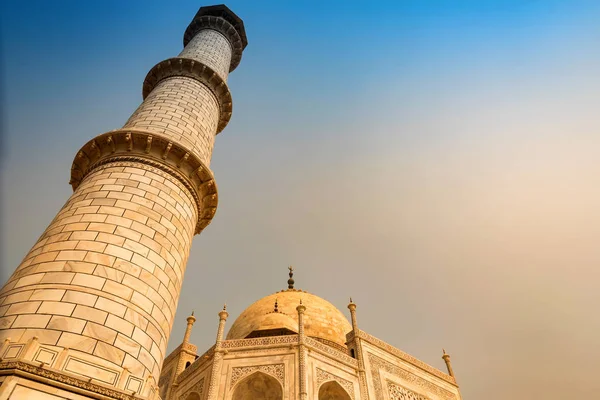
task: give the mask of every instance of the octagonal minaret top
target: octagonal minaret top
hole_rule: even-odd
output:
[[[204,29],[213,29],[218,31],[228,38],[232,48],[232,57],[229,72],[233,71],[240,63],[243,51],[248,43],[244,26],[243,21],[225,5],[217,5],[201,7],[185,31],[183,40],[184,48],[189,43],[198,32]]]

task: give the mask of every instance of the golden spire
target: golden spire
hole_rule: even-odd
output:
[[[294,289],[294,285],[293,272],[294,270],[292,266],[290,266],[288,267],[289,271],[289,278],[287,282],[288,284],[288,290]]]
[[[222,311],[218,312],[220,313],[218,314],[221,320],[226,320],[229,314],[228,313],[226,310],[226,304],[224,304]]]

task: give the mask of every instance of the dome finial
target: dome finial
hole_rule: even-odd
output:
[[[288,284],[288,290],[290,289],[294,289],[293,271],[294,270],[292,266],[290,266],[288,267],[289,271],[289,278],[287,282]]]

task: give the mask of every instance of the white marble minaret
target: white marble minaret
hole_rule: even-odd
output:
[[[225,128],[231,116],[232,100],[226,81],[229,73],[237,67],[247,42],[243,22],[225,6],[201,7],[184,33],[184,50],[176,57],[160,62],[148,73],[143,86],[144,101],[121,129],[102,134],[85,144],[77,154],[73,163],[70,183],[75,191],[0,291],[0,399],[124,398],[157,398],[157,383],[170,334],[193,236],[200,233],[211,221],[217,206],[217,189],[209,166],[216,135]]]

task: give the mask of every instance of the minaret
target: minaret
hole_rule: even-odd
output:
[[[193,311],[186,319],[187,324],[182,343],[169,354],[163,361],[161,375],[159,379],[160,385],[160,394],[162,400],[170,399],[172,395],[177,389],[178,385],[176,381],[177,377],[190,365],[197,359],[197,347],[189,342],[193,326],[196,321]]]
[[[299,377],[298,375],[299,383],[299,400],[306,400],[308,395],[307,390],[307,377],[306,354],[305,344],[304,321],[304,312],[306,311],[306,307],[303,305],[301,299],[299,304],[296,308],[298,315],[298,349],[299,353],[298,362],[299,367],[298,369]],[[292,270],[290,266],[290,280],[291,278]]]
[[[44,383],[63,373],[89,383],[85,390],[96,384],[144,397],[153,397],[174,318],[193,235],[200,233],[211,221],[217,208],[217,188],[209,166],[216,134],[223,130],[231,117],[232,99],[226,82],[229,73],[238,66],[247,43],[243,22],[224,5],[201,7],[184,33],[184,50],[176,57],[160,62],[150,70],[143,84],[143,102],[122,128],[99,135],[84,145],[73,160],[70,183],[75,191],[0,291],[0,342],[10,339],[0,356],[4,362],[11,358],[59,371],[38,380]],[[25,344],[46,350],[29,349],[25,360]],[[28,371],[31,380],[36,380],[37,372]]]
[[[190,338],[193,325],[195,323],[196,319],[194,315],[193,311],[191,315],[187,317],[187,324],[183,340],[184,345],[185,344],[189,343]]]
[[[214,350],[214,355],[207,397],[208,400],[216,400],[219,396],[219,377],[221,372],[223,356],[222,342],[224,338],[225,323],[229,314],[226,310],[226,304],[219,313],[219,322],[216,339]]]
[[[355,354],[357,361],[358,367],[359,383],[359,387],[361,395],[361,399],[369,400],[369,396],[365,368],[364,358],[361,341],[358,336],[360,331],[358,327],[356,315],[356,304],[352,301],[351,297],[348,306],[349,311],[350,309],[352,328],[352,334],[354,342]]]
[[[446,365],[448,373],[451,377],[455,378],[454,373],[452,368],[450,359],[450,355],[445,352],[445,349],[443,349],[443,353],[442,358],[444,361]]]

